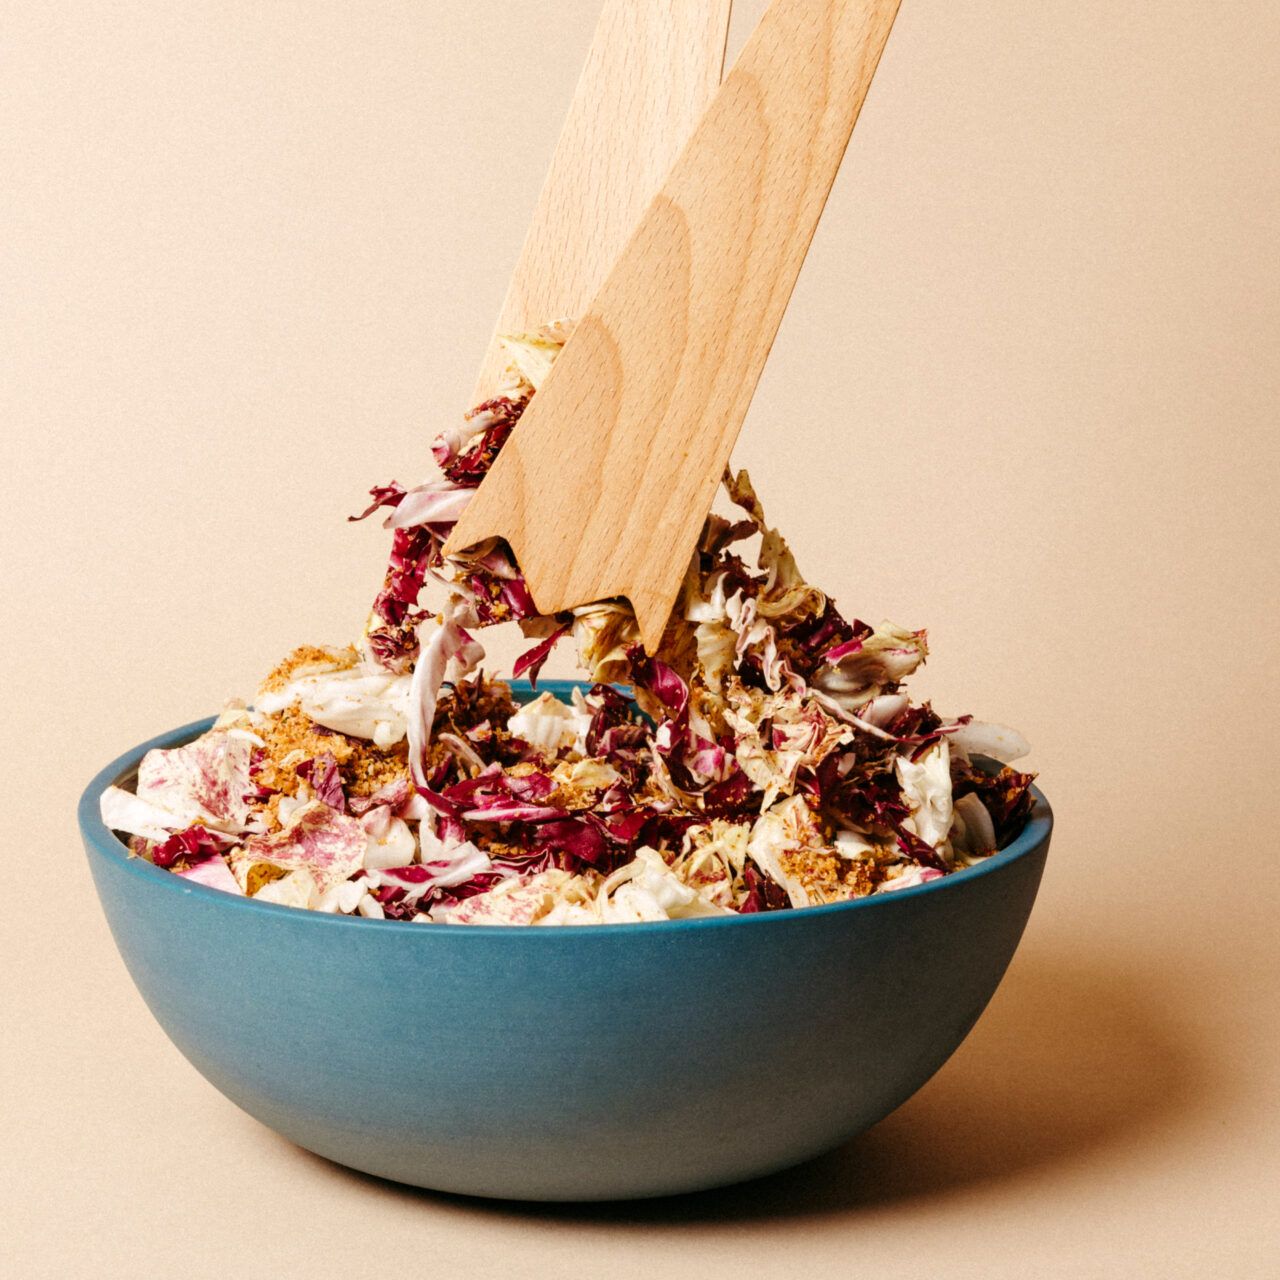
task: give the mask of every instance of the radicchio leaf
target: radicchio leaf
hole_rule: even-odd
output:
[[[299,764],[296,771],[299,776],[309,783],[316,798],[339,812],[347,812],[347,801],[343,788],[336,758],[328,751]]]
[[[448,479],[456,483],[478,487],[480,481],[487,473],[520,418],[527,401],[499,397],[483,403],[466,416],[472,423],[482,419],[484,424],[476,436],[462,450],[455,450],[451,441],[443,437],[433,447],[433,455]]]
[[[382,507],[394,508],[401,502],[405,495],[405,490],[399,483],[393,481],[387,486],[375,486],[369,491],[373,501],[362,513],[348,517],[348,522],[358,522],[367,518]]]
[[[594,866],[602,862],[607,850],[606,840],[599,826],[585,819],[573,818],[563,818],[558,821],[545,822],[536,829],[535,852],[549,852],[568,856],[569,860]]]
[[[571,624],[566,624],[541,641],[516,659],[512,669],[513,677],[517,679],[527,673],[531,688],[536,689],[537,677],[552,651],[561,638],[571,631]]]
[[[953,797],[958,799],[969,793],[977,794],[991,816],[999,846],[1003,847],[1020,829],[1032,810],[1034,799],[1030,789],[1036,775],[1029,773],[1021,773],[1006,765],[996,774],[988,774],[965,762],[952,759]]]
[[[195,861],[214,855],[220,856],[222,849],[226,847],[225,839],[221,840],[207,828],[201,825],[195,825],[173,835],[152,849],[151,860],[157,867],[170,868],[180,860]]]

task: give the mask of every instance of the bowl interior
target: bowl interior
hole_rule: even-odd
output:
[[[128,786],[135,778],[141,758],[151,749],[170,749],[190,741],[211,728],[215,717],[208,717],[163,733],[129,750],[100,770],[82,794],[78,808],[79,825],[87,845],[98,855],[123,862],[131,873],[148,878],[157,878],[184,894],[212,895],[240,909],[297,915],[312,919],[317,925],[392,928],[418,932],[425,927],[405,921],[355,919],[333,914],[302,911],[229,894],[176,877],[141,858],[131,856],[123,843],[101,820],[98,798],[108,785]],[[889,900],[945,891],[951,885],[997,871],[1003,866],[1038,850],[1051,835],[1054,815],[1041,789],[1032,785],[1033,809],[1022,831],[1002,849],[976,865],[912,888],[802,910],[804,915],[872,908]],[[731,926],[760,927],[794,912],[786,911],[747,915],[594,926],[593,930],[707,929]],[[590,682],[559,679],[539,680],[536,691],[526,679],[510,681],[514,699],[523,705],[545,691],[567,700],[575,689],[587,692],[592,686]],[[466,927],[468,933],[504,932],[512,927],[475,925]],[[978,765],[994,771],[1001,767],[995,762],[979,758]],[[540,926],[540,931],[578,928],[582,926]],[[629,686],[617,686],[622,692],[629,693]]]

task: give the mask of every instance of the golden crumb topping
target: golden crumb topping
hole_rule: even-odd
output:
[[[549,794],[544,803],[550,806],[562,808],[568,811],[589,809],[600,797],[600,788],[574,781],[567,781],[560,784]]]
[[[290,795],[297,791],[299,780],[296,774],[296,766],[327,752],[332,754],[340,767],[350,760],[354,747],[353,741],[342,735],[325,731],[295,705],[260,718],[253,729],[265,744],[266,752],[257,779],[264,786]]]
[[[427,746],[423,754],[425,774],[429,776],[442,766],[453,763],[455,759],[454,753],[447,743],[442,742],[438,738],[431,741]]]
[[[254,732],[264,741],[266,753],[256,778],[262,785],[289,796],[296,794],[300,782],[296,770],[304,762],[327,753],[334,757],[347,795],[368,796],[390,783],[408,776],[407,743],[402,742],[383,749],[368,741],[325,730],[295,705],[275,713],[261,715],[254,725]],[[275,826],[274,804],[267,804],[268,815]]]
[[[356,665],[360,657],[353,645],[339,650],[312,645],[303,645],[294,650],[269,673],[260,686],[261,692],[276,692],[284,688],[294,679],[311,671],[327,671],[348,669]]]
[[[527,859],[529,855],[529,849],[524,846],[503,841],[495,837],[487,838],[477,833],[470,837],[473,843],[484,850],[491,859],[506,859],[516,861]]]
[[[407,743],[403,741],[384,750],[365,740],[355,740],[349,760],[339,768],[348,796],[370,796],[387,785],[409,776]]]
[[[865,896],[873,891],[875,883],[871,866],[863,861],[846,859],[829,850],[798,849],[781,852],[779,858],[782,869],[787,876],[797,881],[805,890],[811,903],[827,903]]]

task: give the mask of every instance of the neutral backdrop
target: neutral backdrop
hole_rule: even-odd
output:
[[[294,1149],[225,1102],[170,1046],[135,994],[99,914],[71,816],[78,791],[101,764],[134,742],[218,708],[299,641],[343,642],[356,632],[380,576],[386,534],[345,520],[371,483],[426,475],[429,438],[463,408],[590,36],[600,3],[396,0],[9,0],[0,7],[0,416],[3,423],[4,873],[0,1271],[23,1276],[780,1276],[1275,1276],[1278,1221],[1277,525],[1279,5],[1188,0],[907,0],[738,448],[806,571],[852,613],[929,628],[934,656],[917,686],[949,711],[976,711],[1025,731],[1060,822],[1045,885],[1022,948],[988,1013],[949,1065],[899,1113],[828,1159],[752,1186],[663,1204],[542,1210],[437,1197],[355,1176]],[[733,49],[762,6],[740,0]]]

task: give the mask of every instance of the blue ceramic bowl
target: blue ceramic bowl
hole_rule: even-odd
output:
[[[995,991],[1028,920],[1047,854],[1053,818],[1042,794],[1018,840],[977,867],[895,894],[800,911],[649,924],[537,928],[429,926],[309,913],[199,887],[128,854],[98,816],[102,788],[130,779],[147,749],[179,746],[210,726],[204,721],[156,737],[107,766],[84,792],[78,815],[99,898],[129,972],[161,1026],[191,1063],[233,1102],[295,1143],[344,1165],[399,1182],[478,1196],[547,1200],[634,1198],[692,1191],[762,1175],[811,1158],[875,1124],[917,1091],[956,1049]],[[568,682],[543,682],[562,693]]]

